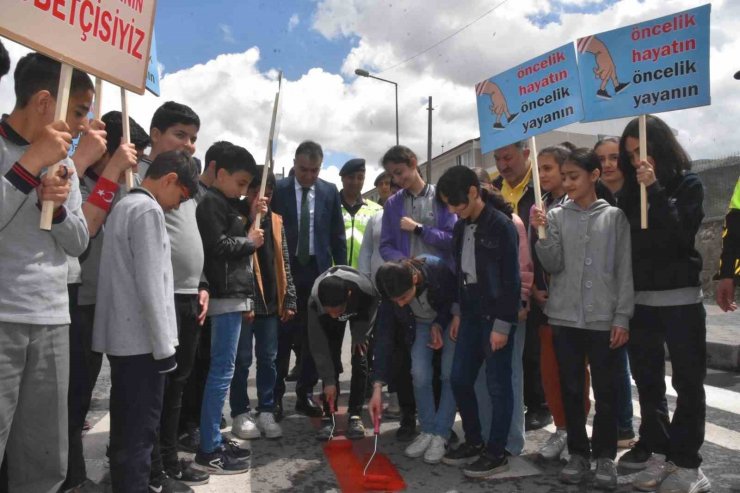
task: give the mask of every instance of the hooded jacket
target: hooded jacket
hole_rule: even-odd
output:
[[[608,330],[613,326],[627,328],[634,309],[634,295],[629,223],[622,210],[611,206],[603,199],[599,199],[585,210],[572,201],[568,201],[560,207],[550,210],[547,215],[547,238],[537,240],[536,249],[543,268],[551,274],[549,297],[544,310],[551,324],[584,329]]]

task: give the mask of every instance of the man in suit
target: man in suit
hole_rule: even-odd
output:
[[[313,388],[318,381],[317,369],[308,349],[307,306],[313,284],[317,277],[333,265],[347,265],[346,241],[339,193],[335,185],[318,178],[323,159],[323,152],[320,145],[312,141],[305,141],[296,148],[294,163],[294,175],[277,182],[272,203],[274,211],[283,217],[290,257],[290,264],[297,294],[297,315],[292,321],[282,324],[279,335],[277,359],[277,378],[275,390],[276,414],[279,420],[283,414],[282,399],[285,392],[285,378],[288,372],[291,347],[294,343],[300,355],[300,370],[296,388],[297,399],[296,411],[312,417],[320,417],[324,412],[312,399]]]

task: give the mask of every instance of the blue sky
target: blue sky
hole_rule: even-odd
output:
[[[292,80],[297,79],[311,68],[320,67],[329,72],[339,73],[342,61],[352,47],[354,40],[342,37],[329,41],[319,33],[311,29],[311,20],[316,2],[303,0],[178,0],[158,2],[156,28],[159,60],[165,67],[165,71],[169,73],[208,61],[223,53],[242,52],[253,46],[258,46],[261,52],[260,69],[279,68]],[[293,29],[289,31],[289,22],[293,16],[297,16],[298,22]]]

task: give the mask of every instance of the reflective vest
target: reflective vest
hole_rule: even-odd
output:
[[[345,232],[347,243],[347,255],[348,265],[356,269],[358,268],[358,260],[363,237],[367,224],[373,216],[384,208],[375,202],[363,199],[363,204],[355,214],[354,216],[350,214],[343,204],[342,207],[342,212],[345,225]]]

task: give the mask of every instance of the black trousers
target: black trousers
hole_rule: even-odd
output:
[[[361,416],[364,403],[368,377],[368,368],[367,355],[358,353],[352,347],[350,393],[348,407],[349,416]],[[326,335],[335,372],[334,376],[337,383],[337,401],[339,397],[339,375],[343,371],[341,354],[343,342],[346,330],[346,322],[339,322],[324,314],[320,319],[320,324]],[[329,403],[324,401],[324,411],[326,416],[330,415]]]
[[[70,312],[71,322],[69,327],[70,333],[70,374],[68,396],[68,427],[69,439],[67,476],[62,489],[70,489],[79,485],[86,480],[87,476],[84,456],[82,434],[85,419],[91,405],[92,393],[102,366],[102,354],[92,351],[92,336],[95,311],[95,305],[77,306],[77,291],[78,285],[69,285]]]
[[[523,373],[524,403],[528,411],[533,410],[537,410],[546,406],[546,401],[541,378],[539,325],[538,320],[542,319],[541,314],[530,313],[526,321],[526,327],[525,340],[523,354]],[[531,310],[540,310],[534,305]]]
[[[666,454],[668,460],[680,467],[698,468],[702,461],[699,451],[704,441],[706,410],[706,401],[703,383],[706,376],[706,313],[702,303],[689,305],[662,307],[635,306],[628,349],[632,374],[638,389],[641,412],[640,438],[639,445],[648,451]],[[672,367],[672,384],[678,395],[673,419],[669,420],[666,398],[664,343],[668,346]]]
[[[199,328],[201,335],[197,346],[195,359],[191,373],[186,382],[182,397],[182,402],[180,416],[179,432],[183,434],[199,427],[201,410],[205,386],[210,366],[210,351],[211,329],[210,318],[206,318],[203,326]]]
[[[111,371],[110,417],[111,424],[110,437],[110,465],[113,493],[141,493],[148,490],[152,451],[157,440],[160,421],[165,380],[165,375],[159,374],[155,366],[155,362],[151,354],[119,357],[108,355]]]
[[[201,328],[198,324],[197,317],[200,310],[197,294],[175,294],[175,303],[179,344],[176,349],[177,370],[166,374],[159,434],[159,439],[153,448],[151,474],[152,478],[158,477],[164,470],[177,467],[178,462],[177,447],[177,442],[183,391],[189,376],[193,369],[201,333]]]
[[[558,362],[562,397],[565,412],[569,454],[586,457],[615,459],[617,450],[617,369],[619,364],[617,351],[610,349],[610,331],[600,331],[558,326],[553,326],[553,341]],[[586,416],[583,404],[585,397],[585,360],[589,361],[591,380],[595,398],[595,413],[591,445],[586,432]]]
[[[277,375],[275,389],[275,402],[280,403],[285,393],[285,378],[289,370],[290,353],[294,344],[301,347],[296,353],[300,353],[299,364],[300,371],[296,387],[296,393],[299,399],[311,395],[314,387],[318,382],[318,375],[313,358],[308,350],[307,307],[313,285],[320,273],[317,266],[315,257],[312,256],[308,264],[303,266],[294,258],[291,262],[291,271],[296,289],[297,299],[297,313],[295,318],[288,322],[280,324],[278,338],[278,349],[276,361]]]
[[[404,328],[395,321],[395,326],[393,331],[394,337],[393,357],[392,362],[392,380],[389,384],[389,392],[396,392],[402,414],[402,419],[415,421],[416,412],[416,408],[411,371],[411,362],[410,345],[406,342]]]

